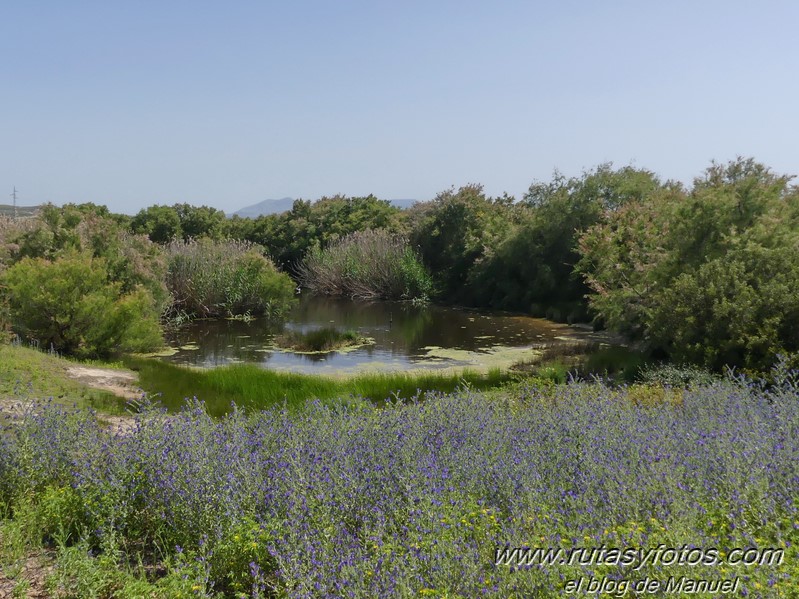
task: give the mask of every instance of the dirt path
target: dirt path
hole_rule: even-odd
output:
[[[142,398],[142,390],[137,386],[138,380],[135,372],[128,370],[93,367],[75,365],[67,367],[66,374],[72,379],[90,388],[107,391],[127,400]],[[102,414],[97,416],[101,422],[109,428],[124,434],[132,429],[134,425],[134,419],[129,416]],[[20,400],[0,397],[0,416],[21,417],[28,408],[28,403]],[[4,596],[0,595],[0,599]]]
[[[137,387],[138,379],[136,373],[129,370],[79,366],[69,366],[66,371],[68,376],[78,382],[95,389],[108,391],[120,397],[127,399],[141,399],[142,391]]]

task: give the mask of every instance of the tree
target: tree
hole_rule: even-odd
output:
[[[176,209],[168,206],[151,206],[141,210],[134,216],[131,222],[131,230],[135,233],[147,235],[151,241],[158,243],[163,244],[182,237],[182,231],[180,217]]]
[[[638,202],[660,188],[660,181],[650,171],[625,167],[614,171],[611,164],[604,164],[591,171],[584,172],[582,177],[567,179],[556,171],[551,182],[534,182],[522,200],[516,226],[507,229],[506,236],[491,255],[479,263],[472,277],[476,303],[497,308],[519,310],[560,320],[571,321],[588,318],[585,296],[589,290],[574,268],[580,258],[578,238],[585,229],[603,220],[607,214],[617,211],[630,202]]]
[[[469,302],[473,292],[469,284],[470,274],[474,266],[488,254],[505,236],[512,219],[512,199],[505,197],[496,199],[486,198],[481,185],[471,184],[455,190],[451,189],[441,193],[432,201],[415,205],[410,211],[411,243],[420,253],[423,263],[433,274],[439,288],[440,295],[448,300]]]
[[[172,207],[177,214],[180,224],[183,240],[198,239],[205,237],[216,240],[221,237],[225,216],[221,210],[206,206],[197,207],[184,203],[180,204],[176,204]]]
[[[719,369],[726,364],[762,369],[770,367],[777,353],[799,352],[799,302],[794,291],[799,283],[799,191],[790,184],[790,177],[774,175],[767,167],[752,160],[740,158],[725,165],[713,164],[688,192],[672,184],[642,202],[627,204],[587,231],[580,240],[581,258],[578,266],[591,289],[590,304],[610,326],[644,342],[652,350],[679,360],[688,360]]]

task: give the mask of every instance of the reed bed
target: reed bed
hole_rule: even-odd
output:
[[[349,235],[323,249],[317,248],[310,250],[298,268],[298,278],[302,286],[317,294],[350,297],[356,299],[384,299],[397,300],[426,299],[432,292],[431,278],[406,240],[383,230],[367,230]]]

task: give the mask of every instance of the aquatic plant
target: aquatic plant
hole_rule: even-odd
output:
[[[247,242],[201,240],[177,241],[170,243],[167,247],[168,262],[167,285],[173,297],[173,302],[170,312],[178,314],[183,313],[198,317],[233,316],[247,314],[280,317],[294,304],[294,285],[289,276],[278,271],[272,262],[259,251],[257,246]]]
[[[309,250],[298,269],[298,278],[302,286],[317,294],[345,296],[358,299],[426,299],[432,291],[432,279],[406,240],[385,230],[368,230],[350,234],[321,250],[318,246]]]
[[[348,346],[358,344],[361,339],[355,331],[340,331],[334,327],[324,327],[304,332],[289,329],[275,338],[275,344],[279,347],[299,352],[326,352]]]

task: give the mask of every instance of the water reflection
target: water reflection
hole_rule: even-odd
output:
[[[314,373],[335,372],[353,372],[364,369],[381,370],[401,370],[415,368],[442,368],[471,365],[474,357],[504,348],[528,348],[562,334],[569,328],[546,320],[519,316],[490,314],[437,306],[422,307],[398,302],[356,302],[347,300],[308,296],[302,298],[299,305],[284,324],[258,319],[248,322],[228,320],[212,320],[196,321],[172,334],[168,340],[175,353],[163,359],[179,363],[209,367],[238,362],[258,363],[268,368]],[[274,337],[285,328],[304,331],[333,325],[341,330],[352,330],[363,336],[374,339],[374,343],[348,352],[335,352],[324,354],[297,354],[275,350],[272,346]]]

